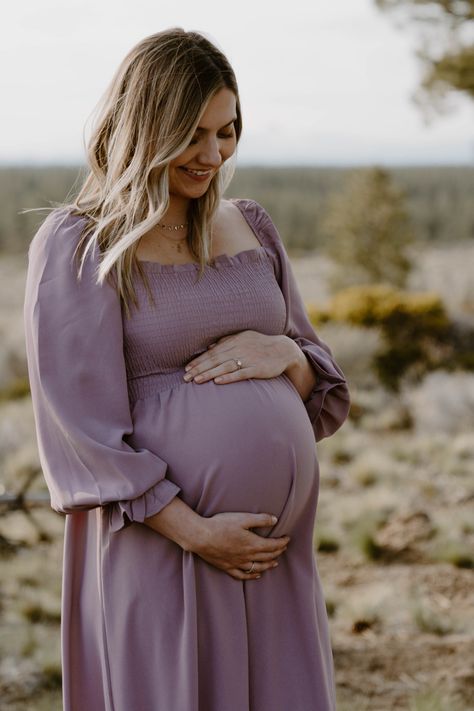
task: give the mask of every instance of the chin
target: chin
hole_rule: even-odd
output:
[[[170,195],[182,198],[188,198],[188,199],[201,197],[203,195],[208,191],[213,181],[216,176],[214,176],[207,182],[202,184],[196,183],[195,185],[185,186],[181,184],[174,186],[170,186]]]
[[[170,190],[170,195],[184,199],[196,199],[203,196],[208,190],[209,186],[203,187],[199,186],[195,189],[191,190]]]

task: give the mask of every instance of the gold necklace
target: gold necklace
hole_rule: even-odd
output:
[[[167,242],[171,241],[176,248],[178,253],[183,254],[183,245],[188,240],[186,236],[178,240],[170,236],[170,237],[163,235],[163,237]],[[168,232],[172,232],[184,229],[188,224],[187,222],[179,225],[172,225],[158,224],[157,227],[166,229]]]
[[[185,228],[189,224],[186,222],[178,225],[172,225],[160,224],[156,225],[161,228],[166,229],[170,231],[175,230],[180,230]]]

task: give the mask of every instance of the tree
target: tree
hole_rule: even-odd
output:
[[[458,92],[474,100],[474,0],[374,0],[378,8],[384,11],[396,12],[415,21],[421,30],[420,44],[417,53],[423,63],[425,68],[419,89],[414,98],[426,110],[433,108],[440,112],[448,106],[446,100],[450,92]]]
[[[342,190],[329,198],[323,226],[328,242],[328,251],[336,267],[331,280],[332,288],[337,288],[357,284],[387,282],[395,286],[403,286],[410,268],[408,249],[414,238],[404,204],[403,194],[393,185],[389,173],[381,167],[356,170],[351,174]]]

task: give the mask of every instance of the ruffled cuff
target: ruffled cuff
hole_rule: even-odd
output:
[[[133,522],[143,523],[145,519],[157,513],[167,505],[182,489],[166,478],[161,480],[155,485],[143,494],[135,499],[118,501],[111,506],[111,515],[110,526],[112,531],[116,532],[123,528],[128,526]]]
[[[315,433],[316,442],[333,434],[346,420],[350,407],[350,396],[346,380],[340,369],[329,355],[323,348],[298,337],[295,340],[307,357],[317,376],[317,381],[309,396],[304,403]]]

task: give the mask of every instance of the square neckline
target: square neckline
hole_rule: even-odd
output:
[[[265,246],[241,203],[246,199],[238,198],[230,198],[229,201],[236,205],[242,215],[257,239],[260,243],[258,247],[242,250],[232,255],[224,253],[215,256],[213,259],[214,264],[223,266],[227,265],[242,264],[258,260],[265,252]],[[171,272],[195,270],[200,268],[200,262],[168,263],[162,263],[155,260],[146,260],[138,259],[138,264],[150,269],[154,269],[161,272]],[[213,265],[205,265],[206,268]]]

